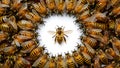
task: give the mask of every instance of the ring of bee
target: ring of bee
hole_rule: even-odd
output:
[[[78,30],[79,26],[77,23],[76,25],[74,21],[77,19],[72,16],[69,16],[65,14],[62,15],[64,16],[58,15],[53,15],[48,18],[46,18],[44,19],[45,23],[45,25],[43,26],[39,25],[38,27],[40,28],[37,30],[38,34],[38,39],[41,45],[44,45],[50,54],[51,55],[55,55],[62,54],[64,57],[65,53],[69,52],[70,54],[72,50],[73,52],[74,48],[76,50],[77,43],[80,43],[81,45],[80,39],[79,39],[82,34],[82,30]],[[56,32],[56,30],[59,26],[60,28],[62,25],[64,29],[64,33],[66,31],[73,31],[69,33],[69,32],[65,34],[69,37],[66,37],[64,36],[66,40],[66,42],[64,41],[60,44],[57,42],[55,42],[55,38],[57,37],[52,37],[55,35],[48,32],[51,31]]]

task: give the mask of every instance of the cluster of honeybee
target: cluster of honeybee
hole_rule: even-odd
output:
[[[23,68],[27,67],[28,68],[120,68],[120,17],[120,0],[38,0],[38,2],[34,2],[34,0],[0,0],[0,68]],[[45,48],[41,46],[40,47],[37,38],[36,40],[37,34],[35,31],[37,29],[37,25],[40,24],[44,23],[43,20],[44,17],[48,17],[52,14],[56,14],[61,15],[65,13],[69,15],[73,15],[77,18],[76,23],[82,24],[83,29],[85,30],[84,33],[85,36],[81,36],[81,40],[84,46],[77,45],[78,49],[73,51],[72,54],[66,53],[64,58],[62,55],[54,56],[50,56],[48,55],[50,54],[45,52]]]

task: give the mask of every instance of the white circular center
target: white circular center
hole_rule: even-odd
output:
[[[76,50],[77,43],[81,44],[80,39],[79,39],[82,34],[82,31],[79,30],[79,25],[74,22],[74,21],[77,19],[72,16],[71,17],[65,14],[62,16],[58,15],[60,16],[54,15],[50,16],[49,18],[45,18],[44,21],[45,21],[45,25],[43,26],[39,25],[38,24],[39,28],[37,31],[39,36],[38,37],[39,43],[40,41],[41,47],[43,44],[51,55],[55,55],[62,54],[64,57],[64,54],[68,52],[71,53],[71,50],[72,52],[75,48]],[[72,30],[72,32],[68,34],[65,34],[69,37],[66,37],[66,43],[64,42],[63,41],[61,45],[57,43],[55,43],[55,38],[56,37],[52,38],[54,35],[55,34],[50,34],[49,31],[53,31],[56,32],[57,26],[61,27],[61,26],[65,27],[64,30],[65,31]]]

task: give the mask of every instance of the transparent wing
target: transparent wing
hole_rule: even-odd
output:
[[[72,30],[68,30],[63,32],[66,34],[69,34],[73,32]]]
[[[57,32],[51,31],[49,31],[47,32],[53,35]]]

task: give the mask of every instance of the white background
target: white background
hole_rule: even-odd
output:
[[[74,51],[72,50],[77,49],[77,43],[80,43],[81,45],[80,39],[79,39],[82,34],[82,30],[79,30],[79,28],[78,24],[75,24],[74,20],[75,22],[76,18],[71,17],[64,14],[63,16],[58,15],[60,16],[54,15],[44,19],[44,21],[46,21],[44,26],[39,25],[39,29],[37,31],[39,35],[38,38],[41,46],[45,45],[46,48],[50,54],[51,55],[55,55],[53,56],[60,54],[64,55],[62,56],[66,55],[64,53]],[[72,30],[72,33],[68,34],[67,33],[68,37],[66,38],[67,42],[68,43],[64,43],[63,41],[62,45],[58,45],[60,44],[54,42],[54,39],[56,39],[51,37],[54,36],[47,31],[55,31],[57,27],[57,25],[59,26],[63,26],[66,28],[63,30],[67,31],[68,30]]]

